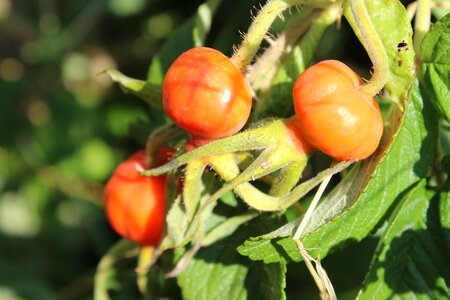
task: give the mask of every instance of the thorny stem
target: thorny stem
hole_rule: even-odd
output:
[[[337,20],[342,13],[342,11],[340,3],[331,5],[324,9],[320,10],[318,9],[312,10],[291,26],[284,32],[279,34],[276,39],[270,42],[270,47],[262,53],[251,67],[249,71],[249,80],[254,90],[261,90],[265,92],[270,89],[271,83],[275,76],[280,66],[284,61],[284,56],[288,53],[294,50],[301,38],[306,35],[311,28],[330,24]]]
[[[361,91],[372,97],[376,95],[384,86],[388,79],[389,69],[389,64],[388,57],[381,40],[377,33],[371,20],[365,5],[365,0],[349,0],[349,5],[351,13],[355,21],[365,48],[373,65],[374,72],[371,79],[365,84],[360,87]]]
[[[299,0],[269,0],[261,9],[249,28],[248,33],[244,36],[241,44],[231,58],[232,62],[243,72],[245,72],[247,67],[254,58],[261,43],[267,33],[269,28],[277,16],[281,15],[283,11],[291,6],[296,4]]]
[[[420,47],[425,34],[429,31],[430,27],[431,5],[431,0],[417,0],[417,6],[415,18],[414,29],[414,49],[416,54],[419,59],[421,59]]]
[[[297,41],[308,29],[313,22],[318,18],[319,12],[318,10],[312,10],[303,18],[296,22],[286,31],[278,35],[276,39],[269,42],[270,47],[263,52],[249,69],[249,80],[254,90],[268,90],[273,79],[279,67],[283,61],[283,56],[290,51]]]

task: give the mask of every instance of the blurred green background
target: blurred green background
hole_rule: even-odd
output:
[[[102,187],[118,163],[142,147],[148,134],[162,119],[148,106],[137,98],[120,91],[102,71],[114,67],[130,77],[145,79],[152,58],[169,34],[191,16],[203,1],[149,0],[0,0],[0,300],[13,299],[92,299],[93,279],[97,263],[118,237],[110,228],[105,218],[102,205]],[[376,238],[369,239],[325,260],[325,266],[332,272],[339,295],[356,295],[376,244]],[[239,31],[245,32],[251,20],[250,9],[266,1],[223,1],[214,20],[206,44],[231,55],[232,47],[240,41]],[[353,37],[352,44],[345,44],[350,34],[344,22],[341,31],[330,27],[316,58],[351,57],[354,66],[356,57],[363,66],[369,64],[363,50]],[[318,297],[316,289],[304,266],[300,264],[299,269],[289,268],[292,275],[288,281],[288,295],[294,298],[302,296],[309,299]],[[346,274],[350,265],[353,274]]]
[[[102,187],[117,163],[142,147],[149,122],[148,107],[132,96],[124,94],[101,72],[109,68],[116,68],[133,77],[145,79],[150,59],[166,36],[195,10],[200,1],[95,0],[64,1],[54,0],[0,0],[0,299],[88,299],[92,297],[92,280],[98,260],[118,238],[107,225],[102,206]]]

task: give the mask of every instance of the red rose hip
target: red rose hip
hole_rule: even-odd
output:
[[[107,216],[110,223],[114,230],[122,236],[142,245],[151,245],[156,246],[160,241],[163,230],[165,219],[165,176],[151,177],[147,177],[140,175],[136,169],[136,164],[145,168],[145,155],[144,151],[140,151],[118,166],[107,183],[104,194],[104,203]]]
[[[189,133],[191,142],[197,147],[209,141],[231,135],[239,131],[245,124],[250,114],[252,102],[251,93],[246,79],[239,69],[224,55],[220,52],[210,48],[200,47],[190,49],[178,57],[170,67],[164,79],[162,95],[164,108],[167,114],[173,119],[175,123]]]
[[[359,88],[362,83],[361,78],[346,65],[336,60],[325,60],[310,67],[299,76],[294,85],[293,94],[294,105],[299,127],[306,140],[314,147],[337,160],[360,160],[368,157],[375,151],[379,144],[383,130],[383,122],[378,105],[373,98],[363,93]]]

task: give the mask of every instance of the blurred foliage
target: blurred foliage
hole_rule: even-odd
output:
[[[124,93],[102,72],[113,67],[134,78],[146,79],[151,60],[170,33],[193,14],[202,1],[150,0],[99,0],[95,1],[43,0],[0,0],[0,163],[0,299],[92,299],[93,278],[98,261],[118,238],[106,222],[102,206],[102,187],[115,166],[129,155],[142,147],[149,132],[163,121],[160,115],[136,97]],[[369,266],[369,261],[376,245],[376,237],[370,237],[362,243],[347,248],[345,253],[339,252],[323,262],[343,299],[350,299],[355,296]],[[264,1],[223,1],[215,18],[206,44],[229,54],[240,39],[239,31],[245,32],[250,22],[250,10]],[[339,30],[335,27],[329,29],[321,43],[317,58],[346,56],[359,72],[358,64],[367,65],[368,60],[361,45],[342,43],[340,49],[328,47],[337,39],[345,40],[352,33],[345,21]],[[288,270],[287,293],[290,298],[317,298],[316,289],[303,264]],[[345,273],[349,266],[342,261],[349,261],[355,271],[351,274]],[[282,25],[274,24],[275,30]]]
[[[34,1],[0,0],[0,100],[0,299],[92,299],[93,274],[100,258],[118,238],[106,222],[102,206],[102,186],[116,165],[131,153],[143,147],[143,142],[153,123],[149,108],[131,95],[124,95],[107,76],[99,73],[110,68],[118,68],[129,74],[144,78],[151,58],[169,32],[195,10],[200,1],[191,1],[181,5],[175,1],[104,1],[62,1],[50,0]]]

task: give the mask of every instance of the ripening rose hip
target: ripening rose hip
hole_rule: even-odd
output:
[[[250,114],[252,102],[250,89],[245,77],[237,67],[224,55],[220,52],[210,48],[200,47],[187,50],[175,60],[169,69],[164,80],[162,94],[164,109],[177,125],[189,133],[191,141],[195,146],[199,146],[209,141],[231,135],[239,131],[245,124]]]
[[[325,60],[310,67],[299,76],[294,85],[293,94],[294,106],[299,128],[310,145],[338,160],[360,160],[368,157],[375,151],[379,144],[383,131],[383,122],[378,105],[374,99],[360,91],[362,80],[356,73],[344,64],[335,60]]]
[[[166,192],[165,183],[165,176],[160,176],[146,177],[139,174],[136,168],[136,164],[145,169],[145,155],[144,151],[140,151],[129,158],[118,166],[107,183],[104,193],[104,203],[107,216],[111,225],[118,234],[135,242],[142,245],[151,245],[156,246],[160,241],[163,230],[165,219],[165,196]]]

